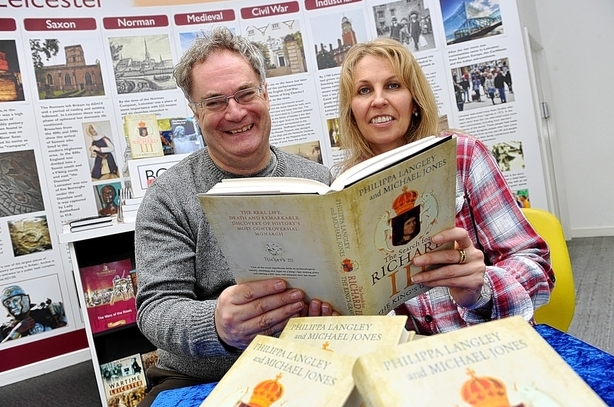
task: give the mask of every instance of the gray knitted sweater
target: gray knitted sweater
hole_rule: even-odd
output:
[[[135,253],[138,282],[137,307],[137,319],[140,330],[158,349],[159,367],[194,377],[207,382],[220,380],[238,356],[239,352],[231,353],[220,343],[214,325],[213,318],[216,301],[222,290],[235,283],[197,198],[197,194],[205,192],[222,179],[234,176],[221,170],[214,164],[205,148],[189,156],[166,171],[149,187],[138,212],[135,229]],[[272,162],[259,176],[286,176],[310,178],[330,185],[331,175],[327,168],[304,158],[286,153],[272,146]]]

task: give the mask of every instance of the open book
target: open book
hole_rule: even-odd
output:
[[[330,187],[316,181],[292,178],[251,178],[224,180],[207,192],[198,196],[211,227],[238,283],[271,278],[284,278],[291,287],[301,288],[309,299],[316,298],[329,303],[342,315],[367,315],[386,314],[407,300],[429,289],[411,282],[411,276],[424,270],[410,264],[414,256],[443,248],[432,244],[431,235],[455,227],[456,138],[448,136],[427,138],[369,159],[339,175]]]

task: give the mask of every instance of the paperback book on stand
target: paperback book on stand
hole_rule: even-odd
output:
[[[133,270],[132,262],[129,258],[113,262],[109,262],[80,268],[80,274],[83,287],[85,301],[90,322],[91,329],[93,334],[136,322],[136,310],[134,289],[132,285],[131,270]]]
[[[135,354],[118,359],[100,366],[104,389],[108,407],[129,406],[135,406],[145,397],[147,390],[147,383],[142,360],[140,354]]]
[[[130,147],[131,155],[133,159],[138,159],[164,156],[163,146],[158,125],[158,121],[155,114],[136,114],[124,116],[124,129],[127,141]]]
[[[273,278],[285,279],[291,287],[302,288],[309,299],[316,298],[329,303],[342,315],[383,315],[409,299],[426,291],[428,287],[411,283],[411,277],[425,270],[410,264],[414,256],[435,250],[451,248],[450,243],[439,247],[430,240],[434,234],[455,227],[456,139],[452,137],[437,137],[433,136],[398,148],[365,161],[340,174],[330,186],[312,180],[293,178],[248,178],[224,180],[206,193],[198,195],[205,214],[238,283]]]
[[[531,325],[519,315],[463,328],[452,332],[434,335],[399,345],[393,348],[383,349],[358,357],[352,373],[357,388],[367,407],[409,406],[416,407],[451,406],[500,407],[548,407],[607,406],[599,397]]]

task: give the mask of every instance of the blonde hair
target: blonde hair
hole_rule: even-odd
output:
[[[411,92],[417,115],[412,116],[411,123],[405,135],[405,144],[438,133],[438,113],[434,94],[428,81],[420,66],[412,54],[398,41],[387,38],[377,38],[370,41],[354,45],[348,52],[341,68],[339,91],[339,109],[340,147],[346,150],[346,158],[336,166],[339,172],[343,171],[364,160],[376,155],[362,135],[354,118],[351,108],[351,104],[354,93],[354,69],[357,63],[365,56],[374,56],[388,60],[399,79]],[[410,115],[414,113],[407,111]]]
[[[99,127],[95,125],[91,124],[89,124],[86,129],[86,133],[90,136],[94,137],[93,130],[98,136],[102,136],[102,134]]]

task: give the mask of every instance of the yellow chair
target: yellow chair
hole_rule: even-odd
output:
[[[550,248],[551,262],[555,275],[555,287],[552,292],[550,302],[535,311],[535,322],[549,325],[561,331],[566,332],[570,325],[573,318],[575,307],[575,289],[572,268],[568,250],[562,227],[558,219],[550,212],[534,208],[522,208],[523,212],[529,222],[535,230],[548,244]]]

